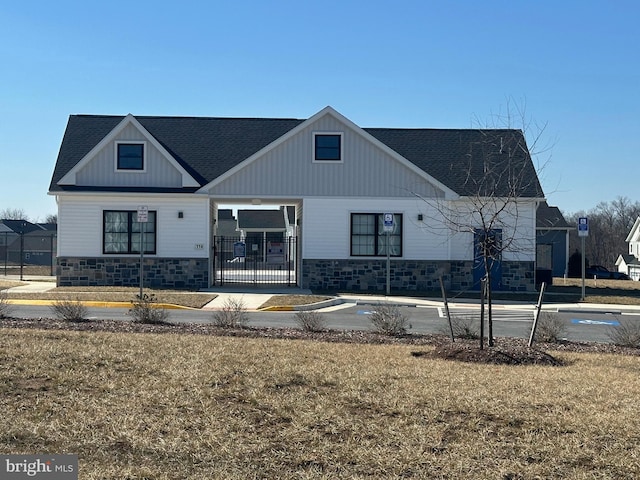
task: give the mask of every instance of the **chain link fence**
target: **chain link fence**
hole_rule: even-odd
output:
[[[21,277],[25,274],[51,276],[55,275],[57,251],[57,236],[55,232],[48,232],[31,232],[22,234],[11,232],[0,232],[0,274],[6,275],[20,275]]]

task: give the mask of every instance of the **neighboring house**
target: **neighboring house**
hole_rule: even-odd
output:
[[[503,238],[514,232],[519,240],[517,249],[506,248],[500,259],[499,287],[506,290],[534,290],[536,226],[536,208],[544,196],[520,130],[361,128],[328,106],[308,119],[270,119],[73,115],[69,118],[48,192],[57,197],[59,242],[57,280],[59,285],[137,285],[141,235],[143,239],[145,284],[154,286],[200,288],[212,285],[216,277],[213,247],[220,219],[219,204],[271,205],[293,210],[296,239],[294,284],[311,289],[385,290],[387,243],[391,260],[391,290],[418,290],[438,288],[440,276],[448,289],[462,290],[476,287],[477,231],[452,229],[437,204],[461,208],[478,196],[474,181],[509,152],[518,158],[514,169],[527,179],[516,193],[517,201],[503,212],[507,222]],[[510,178],[497,178],[492,192],[496,199],[510,194]],[[387,227],[384,214],[393,214]],[[481,223],[470,214],[468,222]],[[489,147],[496,152],[487,156]]]
[[[283,265],[288,259],[289,245],[290,241],[287,235],[288,223],[285,209],[281,208],[277,210],[262,210],[258,209],[250,210],[238,210],[238,229],[241,234],[241,240],[247,244],[247,256],[261,261],[268,265]]]
[[[574,227],[568,224],[557,206],[549,206],[547,202],[543,201],[538,206],[536,216],[536,268],[538,276],[542,278],[547,271],[553,277],[562,277],[568,273],[569,243],[569,233]],[[550,280],[545,278],[548,283]]]
[[[618,271],[626,274],[633,280],[640,281],[640,217],[638,217],[625,240],[629,246],[628,254],[620,254],[615,264],[618,269]]]
[[[45,265],[50,266],[55,258],[57,226],[56,224],[35,224],[25,220],[2,219],[0,223],[0,262],[15,264]]]

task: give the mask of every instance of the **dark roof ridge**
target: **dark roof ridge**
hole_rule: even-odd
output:
[[[154,119],[197,120],[235,120],[276,121],[297,121],[302,122],[308,120],[290,117],[289,118],[283,117],[234,117],[212,116],[201,116],[179,115],[142,115],[130,114],[137,119]],[[126,118],[129,114],[125,115],[107,114],[71,114],[72,117],[95,118],[118,118],[122,119]]]

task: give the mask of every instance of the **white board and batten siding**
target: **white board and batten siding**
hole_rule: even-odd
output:
[[[351,213],[395,213],[403,215],[403,260],[473,260],[473,234],[469,232],[454,233],[441,221],[436,207],[416,198],[383,199],[379,198],[350,198],[308,198],[304,199],[303,222],[304,234],[302,248],[304,258],[313,259],[337,259],[360,258],[350,256]],[[535,202],[526,202],[518,206],[517,236],[518,240],[514,250],[506,250],[503,254],[503,260],[533,261],[535,257]],[[417,220],[421,213],[423,220]]]
[[[88,257],[119,256],[119,254],[107,255],[102,253],[103,237],[103,210],[137,210],[139,206],[147,206],[149,211],[156,211],[157,219],[157,253],[153,256],[162,257],[189,258],[208,258],[210,249],[210,204],[207,195],[192,195],[185,196],[153,196],[149,195],[131,196],[120,195],[116,196],[103,196],[59,195],[58,200],[59,227],[58,232],[59,257]],[[183,218],[179,218],[179,212],[183,213]]]
[[[115,137],[114,141],[109,142],[91,158],[87,164],[76,173],[75,185],[99,186],[148,187],[154,187],[177,188],[182,186],[182,175],[158,149],[133,125],[128,125]],[[145,157],[144,162],[144,171],[116,171],[116,146],[118,142],[138,142],[144,144]]]
[[[255,198],[305,198],[319,196],[324,197],[412,197],[415,192],[427,196],[442,196],[442,192],[428,182],[424,175],[393,157],[368,138],[332,116],[323,116],[280,144],[267,149],[230,176],[212,186],[209,193],[213,196],[246,197],[248,192]],[[342,161],[314,162],[314,134],[323,132],[342,133]]]

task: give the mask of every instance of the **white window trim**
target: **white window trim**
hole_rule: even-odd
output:
[[[131,141],[115,141],[114,152],[114,171],[117,173],[146,173],[147,169],[147,141],[143,140],[139,141],[129,140]],[[123,144],[124,145],[143,145],[143,168],[139,170],[137,169],[118,169],[118,146]]]
[[[311,153],[312,163],[328,164],[340,164],[344,163],[344,132],[332,131],[312,131]],[[316,160],[316,136],[323,136],[325,135],[335,135],[340,137],[340,160]]]

